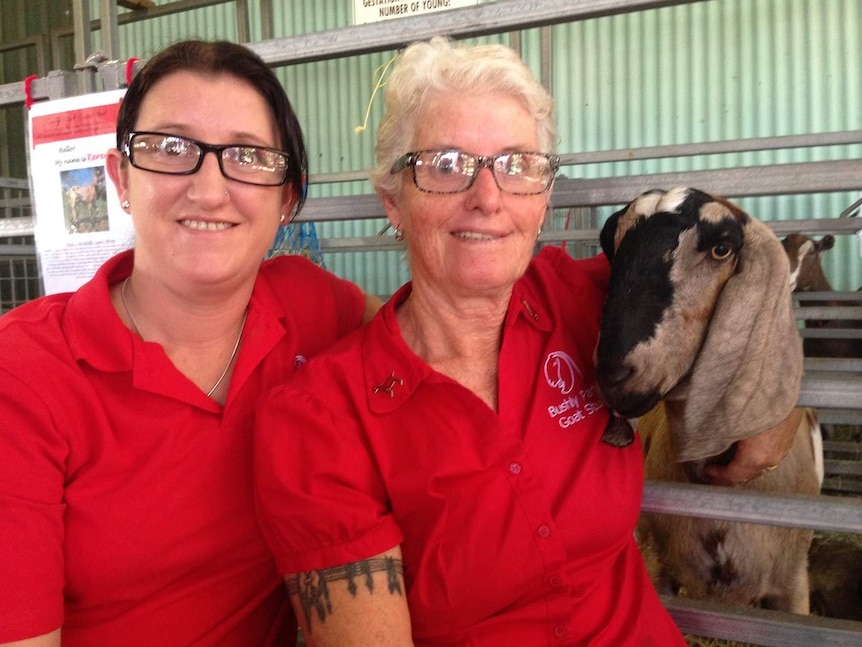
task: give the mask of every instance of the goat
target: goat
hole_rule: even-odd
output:
[[[101,202],[105,201],[105,186],[104,169],[95,166],[92,173],[91,180],[88,184],[75,184],[64,188],[65,197],[68,204],[71,218],[70,233],[82,231],[93,231],[97,229],[104,215]],[[86,229],[82,229],[83,212],[85,209],[88,223]]]
[[[645,478],[685,482],[705,482],[702,469],[709,462],[730,460],[736,441],[779,424],[797,401],[802,371],[801,341],[792,313],[788,260],[777,238],[767,227],[727,201],[692,189],[647,192],[609,218],[601,232],[601,245],[613,266],[602,320],[597,355],[597,381],[607,406],[620,417],[639,418],[637,425],[645,443]],[[761,606],[808,614],[807,553],[813,533],[808,530],[643,513],[637,532],[645,555],[655,554],[659,563],[650,572],[660,593],[682,592],[691,597],[715,599],[728,604]],[[752,490],[816,494],[820,486],[815,457],[816,420],[809,409],[798,429],[792,448],[776,469],[740,487]]]
[[[829,235],[824,236],[818,241],[799,233],[790,233],[781,242],[790,263],[791,281],[791,291],[800,292],[812,291],[819,292],[833,290],[822,268],[821,259],[823,253],[833,248],[835,240],[833,236]]]
[[[811,567],[811,608],[817,615],[862,621],[862,542],[855,536],[830,533],[825,533],[815,536],[809,555]]]
[[[827,235],[816,241],[802,234],[794,233],[785,237],[781,242],[790,262],[793,291],[798,293],[811,292],[829,292],[833,289],[822,269],[821,260],[823,253],[833,247],[835,241],[833,236]],[[805,357],[848,358],[862,358],[862,338],[839,338],[805,337],[803,341],[803,349]],[[805,324],[806,328],[829,329],[857,329],[862,327],[862,320],[814,319],[806,319]],[[862,302],[833,301],[806,301],[805,305],[814,306],[862,306]]]
[[[811,610],[818,615],[862,621],[862,544],[855,537],[831,533],[816,533],[809,552],[809,571]],[[835,238],[827,234],[817,241],[801,233],[791,233],[781,241],[790,262],[793,292],[829,292],[833,290],[823,270],[821,262],[823,254],[834,246]],[[830,339],[805,337],[803,341],[803,349],[806,357],[862,357],[862,339]],[[805,319],[805,326],[813,328],[859,327],[860,321],[816,319]],[[806,301],[803,305],[814,306],[851,305],[845,301]],[[824,439],[837,433],[834,425],[822,424]]]
[[[98,204],[96,203],[97,193],[95,185],[90,184],[81,186],[75,185],[70,187],[66,190],[66,194],[73,220],[76,224],[79,220],[79,215],[81,206],[85,206],[90,218],[98,217]]]

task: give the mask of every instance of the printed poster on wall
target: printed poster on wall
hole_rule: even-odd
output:
[[[133,242],[133,230],[130,217],[120,208],[115,188],[105,173],[105,153],[116,144],[116,120],[124,89],[56,100],[33,103],[29,112],[31,194],[34,212],[35,243],[46,295],[75,290],[91,278],[102,263],[116,253],[131,246]]]

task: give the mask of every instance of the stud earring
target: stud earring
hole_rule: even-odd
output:
[[[283,212],[280,216],[279,221],[281,225],[285,224],[286,218],[285,214]]]
[[[538,239],[541,235],[543,230],[541,226],[539,226],[537,230],[536,238]]]
[[[226,188],[223,193],[224,196],[228,196],[229,194],[229,192]]]
[[[404,236],[403,232],[399,229],[399,224],[395,224],[394,226],[393,224],[394,232],[394,238],[395,240],[400,242],[404,240]]]
[[[130,207],[130,202],[127,200],[122,200],[120,204],[121,208],[127,211]]]

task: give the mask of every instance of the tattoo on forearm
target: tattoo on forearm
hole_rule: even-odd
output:
[[[397,594],[403,596],[401,580],[404,572],[403,561],[389,557],[363,560],[330,568],[298,573],[286,581],[289,596],[297,595],[301,604],[307,625],[311,630],[311,614],[315,611],[320,623],[325,622],[327,617],[333,613],[328,583],[343,580],[347,580],[347,588],[353,597],[357,597],[358,587],[355,579],[360,578],[368,592],[373,594],[374,588],[372,573],[382,571],[386,573],[388,592],[393,595]]]

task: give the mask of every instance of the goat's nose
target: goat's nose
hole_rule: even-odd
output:
[[[619,364],[602,371],[603,381],[610,386],[616,386],[624,382],[629,379],[633,372],[632,368],[624,364]]]

